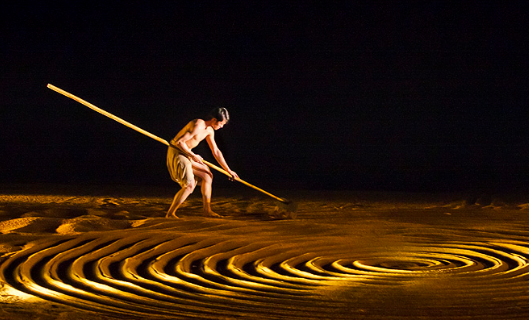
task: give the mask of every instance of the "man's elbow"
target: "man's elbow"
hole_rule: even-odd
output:
[[[222,157],[222,151],[221,153],[220,149],[217,149],[212,152],[215,157],[215,158],[220,157]]]
[[[176,147],[181,150],[184,151],[186,150],[186,146],[184,141],[177,141],[176,143]]]

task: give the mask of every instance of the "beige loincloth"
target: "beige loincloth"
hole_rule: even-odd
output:
[[[172,180],[180,184],[181,187],[183,188],[194,183],[194,177],[191,160],[186,156],[178,149],[173,147],[169,147],[167,153],[167,167]]]

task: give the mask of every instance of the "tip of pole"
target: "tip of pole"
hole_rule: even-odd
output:
[[[285,201],[281,202],[283,203],[283,208],[285,208],[287,212],[296,212],[297,208],[297,203],[293,201],[282,198]]]

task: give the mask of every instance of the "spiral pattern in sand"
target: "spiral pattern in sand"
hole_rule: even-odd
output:
[[[529,276],[529,243],[519,240],[488,240],[468,242],[455,241],[408,243],[382,247],[354,248],[342,241],[332,242],[332,236],[324,240],[284,236],[279,241],[273,237],[254,236],[249,241],[235,229],[217,233],[211,232],[183,233],[165,230],[139,232],[99,233],[65,237],[53,237],[35,242],[32,246],[13,255],[0,266],[1,277],[14,288],[39,297],[79,308],[121,316],[138,316],[214,318],[223,317],[280,318],[353,318],[368,314],[373,317],[404,318],[411,315],[418,317],[463,318],[470,313],[486,318],[493,315],[527,315],[521,308],[528,305],[525,298],[527,289],[526,280]],[[512,306],[514,301],[521,309],[504,308],[506,300]],[[425,291],[423,286],[430,286],[436,290]]]

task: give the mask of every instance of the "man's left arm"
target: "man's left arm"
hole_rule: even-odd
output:
[[[211,150],[214,157],[224,170],[226,170],[232,177],[233,178],[239,178],[236,172],[232,171],[229,167],[221,151],[218,147],[214,139],[214,137],[213,133],[208,135],[207,134],[206,140]]]

